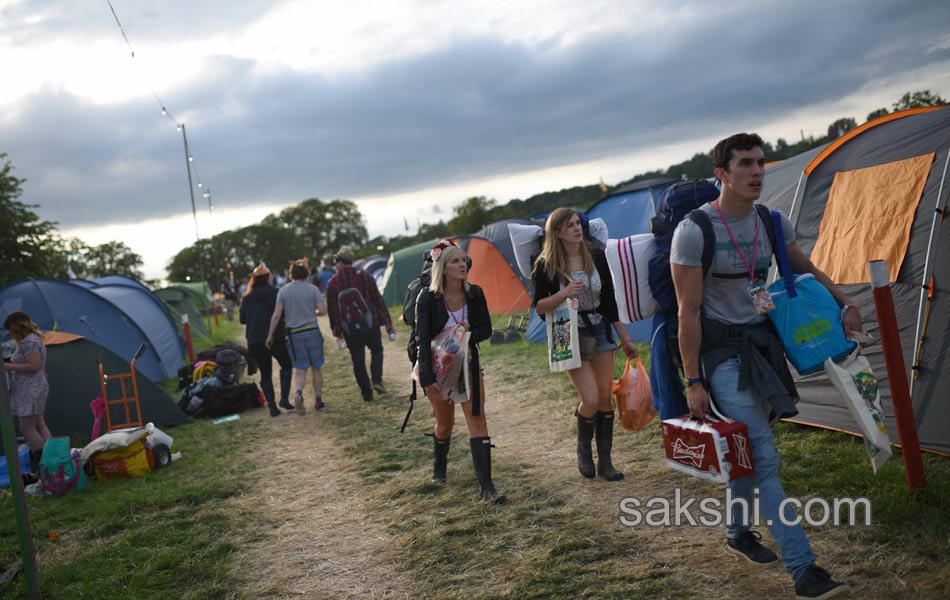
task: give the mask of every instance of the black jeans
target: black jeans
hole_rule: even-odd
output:
[[[275,396],[272,378],[272,362],[275,358],[280,365],[281,375],[281,400],[289,398],[292,367],[291,361],[284,338],[275,338],[271,349],[267,348],[264,342],[248,343],[248,355],[258,363],[260,371],[261,390],[269,404],[275,400]]]
[[[380,328],[372,327],[366,334],[344,337],[352,359],[354,374],[364,399],[371,399],[373,395],[372,383],[382,383],[383,365],[383,349]],[[371,381],[367,374],[365,362],[365,348],[370,349],[371,357],[370,365]]]

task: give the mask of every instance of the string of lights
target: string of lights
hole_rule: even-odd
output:
[[[213,213],[214,209],[210,188],[205,185],[200,175],[193,154],[187,151],[188,168],[194,172],[196,184],[201,191],[202,197],[207,200],[209,213]],[[186,136],[184,123],[177,120],[166,107],[165,103],[153,88],[152,93],[161,110],[161,115],[169,119],[176,126],[176,130]],[[135,52],[120,20],[110,0],[106,0],[111,12],[120,31],[130,51],[132,59],[135,59]],[[197,225],[197,219],[195,215],[196,236],[199,240]],[[185,146],[188,147],[187,139],[185,139]],[[189,181],[191,180],[189,173]]]

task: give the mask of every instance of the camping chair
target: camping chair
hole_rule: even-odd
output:
[[[142,427],[142,417],[138,391],[135,363],[145,352],[148,344],[142,342],[130,362],[130,372],[121,374],[109,375],[104,373],[101,351],[97,351],[97,359],[99,366],[99,372],[101,395],[105,405],[106,427],[106,432],[121,428]],[[106,392],[110,381],[118,383],[120,396],[110,399]],[[119,415],[124,414],[125,421],[120,421],[117,417],[113,419],[113,407],[120,407]]]

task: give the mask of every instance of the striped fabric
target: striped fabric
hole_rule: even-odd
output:
[[[607,241],[605,252],[611,273],[620,320],[625,323],[631,323],[652,317],[658,311],[658,305],[651,292],[648,277],[648,265],[656,250],[653,233],[643,233],[619,239],[611,239]]]

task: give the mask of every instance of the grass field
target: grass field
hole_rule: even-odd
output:
[[[402,351],[407,332],[401,327],[399,341],[386,345],[388,397],[368,405],[360,401],[345,352],[327,353],[325,397],[331,409],[322,415],[268,417],[262,409],[221,427],[204,420],[168,430],[184,459],[140,479],[90,483],[85,492],[56,500],[33,498],[28,500],[46,598],[144,598],[369,597],[392,598],[697,598],[790,597],[787,577],[776,570],[765,574],[721,554],[721,531],[708,528],[628,528],[618,524],[617,500],[626,496],[671,496],[674,486],[696,496],[721,494],[721,487],[674,473],[663,466],[658,426],[633,434],[619,429],[615,435],[615,461],[628,477],[618,484],[581,480],[573,463],[571,414],[575,400],[566,376],[547,373],[543,347],[522,342],[482,348],[487,390],[489,425],[496,446],[494,480],[511,501],[500,508],[478,502],[462,416],[457,417],[446,486],[431,484],[431,415],[425,401],[417,402],[406,434],[398,433],[406,407],[408,364]],[[776,427],[786,492],[800,498],[868,497],[873,505],[873,526],[808,529],[823,564],[852,583],[859,598],[950,598],[950,572],[945,555],[950,543],[950,460],[925,454],[929,489],[916,497],[907,492],[899,453],[874,476],[859,438],[785,423]],[[18,554],[10,501],[0,502],[0,564],[10,564]],[[23,577],[0,589],[0,598],[22,597]],[[302,565],[326,563],[322,571],[311,573]]]

